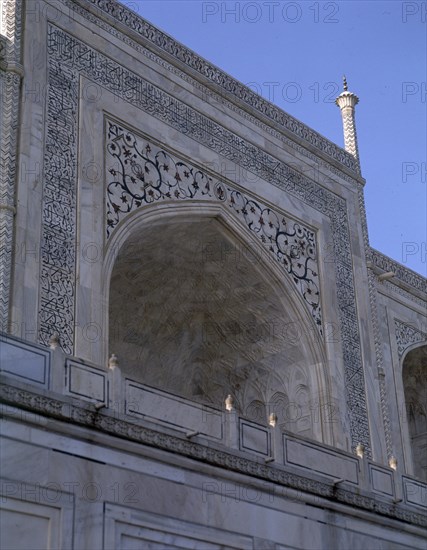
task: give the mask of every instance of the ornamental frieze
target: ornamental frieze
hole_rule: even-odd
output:
[[[425,278],[417,273],[409,269],[383,254],[376,250],[371,248],[372,261],[375,266],[386,272],[391,272],[395,273],[395,277],[426,296],[427,292],[427,283]]]

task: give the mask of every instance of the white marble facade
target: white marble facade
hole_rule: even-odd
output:
[[[353,111],[344,113],[347,151],[329,142],[113,0],[41,0],[33,2],[2,1],[0,60],[3,170],[0,183],[0,272],[2,441],[2,548],[111,548],[362,549],[425,548],[427,498],[426,345],[426,280],[369,247]]]

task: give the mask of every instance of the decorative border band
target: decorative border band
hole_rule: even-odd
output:
[[[15,191],[17,168],[17,151],[20,103],[20,94],[22,70],[21,62],[22,1],[18,0],[3,0],[0,4],[0,94],[1,101],[0,120],[0,330],[7,331],[9,327],[9,314],[12,268],[14,233]]]
[[[45,345],[49,345],[49,340],[54,333],[61,334],[61,345],[66,354],[73,355],[74,341],[76,243],[77,181],[77,155],[78,103],[79,85],[77,72],[53,56],[49,56],[48,72],[47,127],[45,140],[44,176],[42,211],[42,229],[40,279],[39,342]]]

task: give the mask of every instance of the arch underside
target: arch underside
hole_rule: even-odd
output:
[[[304,308],[307,324],[294,302],[288,299],[278,286],[264,258],[233,234],[218,217],[201,219],[172,219],[159,223],[145,225],[142,231],[134,232],[121,248],[113,268],[110,283],[109,314],[109,348],[119,357],[121,369],[128,378],[175,394],[191,400],[222,408],[226,396],[232,393],[238,413],[264,424],[269,413],[276,412],[282,428],[313,438],[322,439],[321,426],[312,420],[324,392],[324,384],[319,382],[319,358],[313,351],[313,341],[319,338],[317,330]]]

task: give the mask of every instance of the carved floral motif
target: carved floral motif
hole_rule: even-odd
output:
[[[399,360],[403,356],[407,348],[414,344],[422,342],[427,340],[427,335],[420,330],[409,324],[395,319],[395,329],[396,339],[398,348]]]
[[[321,335],[322,327],[315,233],[297,221],[288,218],[235,189],[211,177],[201,170],[174,157],[164,150],[111,121],[107,121],[107,160],[106,171],[108,175],[107,186],[107,237],[111,236],[112,231],[127,214],[144,205],[160,201],[182,201],[188,199],[200,199],[220,201],[227,205],[241,221],[263,244],[291,277],[308,306]]]

